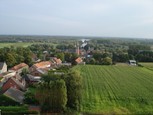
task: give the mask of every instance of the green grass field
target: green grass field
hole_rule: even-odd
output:
[[[27,46],[34,44],[32,43],[25,43],[21,42],[23,43],[0,43],[0,48],[13,46],[16,47],[21,47],[19,46],[24,47],[29,47]]]
[[[81,71],[81,75],[83,76],[83,92],[82,107],[82,111],[91,113],[110,114],[153,114],[153,71],[150,70],[146,68],[141,67],[119,66],[108,66],[88,65],[82,66],[84,65],[80,66],[76,66],[75,69],[77,69]]]
[[[0,48],[8,47],[12,46],[17,47],[27,47],[33,44],[43,44],[45,43],[37,42],[30,43],[26,42],[18,42],[16,43],[0,43]],[[44,44],[49,44],[54,46],[55,48],[56,44],[50,43],[46,43]]]
[[[145,67],[153,68],[153,63],[151,62],[140,62],[142,63],[138,63]]]

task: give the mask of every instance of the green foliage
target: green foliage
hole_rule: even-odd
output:
[[[29,91],[27,91],[24,96],[24,103],[27,104],[37,105],[38,103],[38,102],[35,97],[35,94]]]
[[[67,89],[67,93],[68,99],[67,106],[75,110],[80,111],[81,95],[82,97],[81,93],[82,95],[82,79],[79,72],[77,71],[71,71],[71,72],[67,74],[65,78]]]
[[[8,67],[12,67],[13,66],[17,63],[14,55],[10,53],[7,53],[5,58],[6,64],[7,62]]]
[[[29,114],[33,114],[34,115],[39,113],[36,111],[28,111],[28,108],[24,106],[6,106],[8,107],[4,106],[0,106],[1,114],[4,115],[18,115]]]
[[[26,76],[24,75],[29,74],[29,70],[26,68],[24,68],[21,73],[21,76]]]
[[[64,111],[65,107],[66,107],[67,99],[67,91],[66,86],[64,80],[60,79],[60,80],[51,81],[49,82],[45,82],[41,83],[37,89],[36,93],[36,97],[40,104],[41,104],[41,108],[42,112],[52,111],[53,112],[59,112]]]
[[[63,61],[65,60],[64,57],[64,53],[56,53],[56,55],[55,56]]]
[[[104,57],[106,58],[103,58],[102,64],[105,65],[111,65],[112,63],[112,59],[108,57]]]
[[[122,66],[104,66],[90,65],[86,65],[84,66],[77,66],[73,68],[79,70],[80,69],[83,80],[83,88],[84,88],[81,107],[82,111],[92,113],[111,114],[153,114],[153,108],[152,110],[153,104],[153,71],[150,70],[145,68],[140,67]]]
[[[0,95],[0,101],[1,99],[0,104],[0,106],[10,106],[21,105],[19,103],[15,101],[4,95]]]
[[[0,61],[5,61],[7,63],[8,67],[11,67],[17,64],[24,62],[29,65],[33,64],[32,63],[32,54],[31,50],[27,49],[29,48],[18,47],[16,48],[12,47],[10,48],[4,48],[0,49]]]

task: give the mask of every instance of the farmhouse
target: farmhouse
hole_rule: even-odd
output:
[[[49,71],[47,70],[50,70],[52,63],[49,61],[44,61],[37,63],[31,66],[33,67],[30,67],[30,73],[35,76],[42,76],[40,75],[45,74]]]
[[[10,78],[4,83],[2,87],[2,91],[5,91],[12,87],[17,89],[20,90],[25,90],[25,80],[20,81],[12,77],[13,78]]]
[[[129,64],[135,66],[137,65],[135,60],[129,60]]]
[[[6,72],[7,72],[7,64],[4,62],[0,62],[0,74]]]
[[[21,63],[11,68],[10,70],[16,71],[17,73],[21,73],[23,69],[29,69],[29,66],[28,65],[24,63]]]

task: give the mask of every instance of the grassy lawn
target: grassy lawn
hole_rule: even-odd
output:
[[[90,65],[87,65],[83,66],[77,66],[73,69],[77,69],[81,71],[81,75],[83,76],[83,88],[82,111],[85,112],[93,113],[110,114],[145,114],[150,113],[148,114],[153,114],[153,72],[146,68],[139,67],[121,66],[108,66]]]

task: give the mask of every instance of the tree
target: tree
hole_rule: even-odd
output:
[[[81,96],[82,92],[82,79],[79,72],[77,71],[71,71],[71,72],[67,74],[65,78],[67,89],[67,95],[68,99],[67,106],[75,110],[80,110],[81,97],[82,95]]]
[[[15,65],[16,64],[16,60],[13,54],[9,53],[8,54],[7,52],[6,56],[5,60],[6,58],[6,62],[9,68],[10,67],[11,67]]]
[[[38,102],[35,97],[35,93],[34,95],[33,93],[29,91],[25,93],[24,98],[24,103],[29,104],[38,104]]]
[[[53,112],[60,112],[64,110],[66,106],[67,100],[67,91],[65,83],[65,81],[61,79],[56,79],[58,80],[47,82],[43,82],[40,84],[39,85],[36,92],[36,96],[35,96],[36,98],[39,102],[40,103],[42,112],[52,111]]]
[[[112,63],[112,59],[108,57],[104,58],[103,59],[102,64],[107,65],[111,65]]]
[[[64,53],[58,53],[57,52],[56,57],[61,59],[62,61],[66,60],[64,58]]]
[[[89,61],[90,64],[95,64],[96,62],[97,61],[93,58],[92,57]]]

